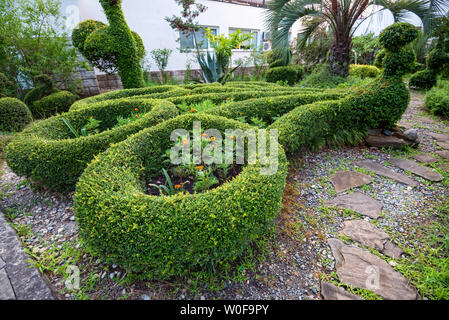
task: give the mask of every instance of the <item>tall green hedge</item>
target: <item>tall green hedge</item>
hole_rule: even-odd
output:
[[[219,263],[235,260],[249,243],[261,237],[273,227],[275,218],[279,212],[287,171],[287,162],[281,147],[279,151],[279,168],[274,175],[266,176],[260,174],[260,165],[246,165],[241,173],[231,180],[216,188],[203,193],[191,194],[177,194],[173,196],[150,196],[145,194],[145,185],[141,182],[159,173],[163,166],[160,160],[170,143],[171,132],[175,129],[183,128],[188,130],[192,129],[193,121],[201,121],[202,129],[213,128],[223,132],[227,129],[248,129],[249,125],[224,118],[201,114],[180,116],[145,130],[114,146],[91,162],[77,184],[74,202],[75,214],[82,238],[91,251],[111,263],[117,263],[134,271],[144,271],[147,277],[158,278],[168,278],[175,275],[183,275],[195,270],[214,267]]]

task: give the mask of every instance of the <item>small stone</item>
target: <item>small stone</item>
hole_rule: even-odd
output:
[[[142,299],[147,301],[152,299],[147,295],[145,294],[146,295],[142,295]]]
[[[385,129],[381,132],[385,135],[388,136],[392,136],[393,134],[393,132],[389,130]]]
[[[404,130],[404,135],[406,136],[408,140],[413,141],[417,141],[418,139],[418,134],[416,130],[414,129],[409,129],[405,131]]]

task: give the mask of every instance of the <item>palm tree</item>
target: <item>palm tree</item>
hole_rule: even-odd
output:
[[[267,21],[271,34],[272,46],[287,64],[289,57],[289,43],[288,34],[293,24],[300,19],[304,27],[299,36],[300,46],[305,45],[307,41],[319,27],[324,25],[330,28],[334,37],[328,60],[329,69],[333,75],[347,77],[349,69],[349,54],[351,49],[353,34],[359,25],[372,14],[366,9],[371,5],[383,6],[384,10],[390,10],[396,22],[404,20],[406,11],[414,13],[424,21],[430,20],[436,11],[435,4],[441,5],[445,0],[433,0],[433,5],[427,0],[273,0],[268,4]]]

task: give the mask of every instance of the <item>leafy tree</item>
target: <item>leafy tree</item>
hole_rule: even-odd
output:
[[[72,91],[76,90],[78,82],[72,78],[72,72],[78,67],[83,67],[84,63],[80,62],[75,49],[70,44],[64,31],[64,20],[60,13],[60,2],[56,0],[0,0],[0,45],[0,72],[4,73],[13,84],[16,92],[21,95],[25,89],[36,86],[37,82],[36,78],[41,75],[47,75],[54,84],[60,83]]]
[[[288,35],[293,24],[300,19],[304,22],[305,28],[300,34],[300,47],[305,45],[310,38],[320,26],[328,27],[332,31],[333,39],[328,59],[328,67],[333,75],[347,77],[349,69],[349,61],[353,35],[361,21],[367,17],[367,7],[372,4],[381,5],[386,9],[391,8],[396,21],[400,21],[405,19],[404,15],[407,11],[415,13],[423,20],[428,18],[431,14],[427,0],[313,0],[272,0],[268,5],[267,21],[269,25],[274,49],[282,52],[283,59],[287,61],[289,44]]]
[[[353,47],[353,51],[355,51],[354,60],[355,62],[355,55],[357,55],[357,64],[372,65],[378,52],[382,49],[381,48],[378,38],[372,33],[367,34],[355,37],[352,40]]]
[[[161,79],[163,83],[166,83],[167,78],[166,75],[165,70],[168,64],[168,60],[170,55],[171,55],[172,51],[171,49],[155,49],[151,51],[151,55],[161,73]]]

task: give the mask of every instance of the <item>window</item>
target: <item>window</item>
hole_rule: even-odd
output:
[[[249,40],[244,43],[238,48],[235,49],[242,49],[247,50],[252,48],[253,47],[257,47],[262,44],[261,43],[261,39],[259,35],[260,34],[259,30],[246,29],[236,28],[229,28],[229,34],[231,34],[239,30],[244,34],[252,34],[253,38]]]
[[[199,31],[195,32],[196,40],[197,40],[199,49],[210,49],[210,45],[206,37],[206,32],[206,28],[212,29],[211,30],[214,35],[218,35],[218,28],[210,27],[202,27]],[[180,32],[180,40],[181,48],[182,50],[186,50],[195,49],[194,37],[191,33],[187,34]]]

